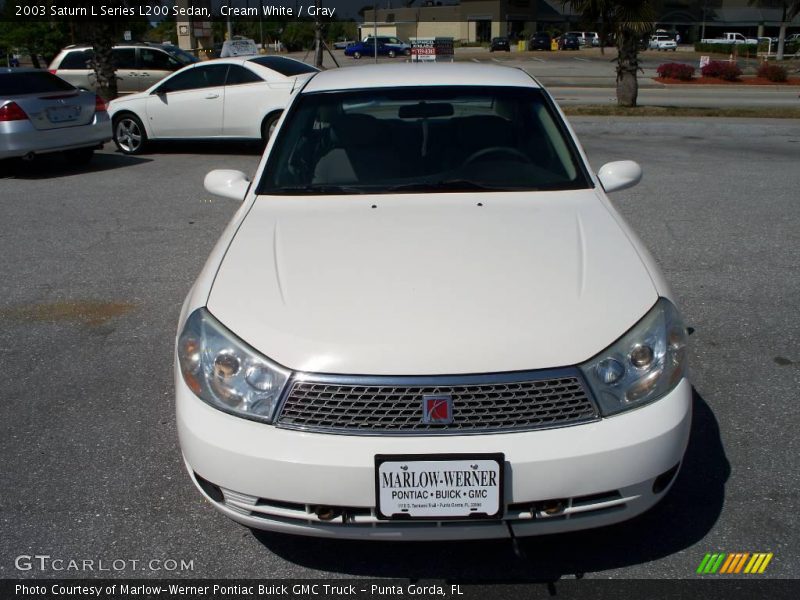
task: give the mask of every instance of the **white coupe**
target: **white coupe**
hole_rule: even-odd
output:
[[[242,201],[185,301],[180,318],[175,357],[177,426],[186,467],[198,490],[221,512],[248,527],[327,537],[419,540],[511,537],[568,531],[611,524],[638,515],[663,498],[677,476],[690,433],[692,394],[686,375],[687,334],[671,293],[654,261],[605,194],[635,185],[642,175],[637,163],[612,161],[594,174],[574,134],[550,95],[524,71],[492,65],[449,64],[373,66],[325,71],[307,81],[282,117],[251,183],[240,171],[211,171],[204,182],[210,192]]]
[[[319,69],[292,58],[276,56],[256,56],[245,58],[228,58],[196,63],[179,70],[145,91],[115,99],[109,105],[115,143],[122,153],[135,154],[144,151],[148,140],[205,139],[223,140],[228,139],[268,139],[276,123],[292,94]]]

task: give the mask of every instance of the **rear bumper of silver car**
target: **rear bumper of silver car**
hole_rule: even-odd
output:
[[[30,156],[88,147],[99,147],[112,139],[112,130],[111,121],[107,112],[103,111],[96,113],[91,124],[43,130],[36,129],[29,120],[10,121],[0,123],[0,159]]]

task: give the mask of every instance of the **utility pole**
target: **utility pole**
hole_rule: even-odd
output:
[[[322,25],[320,19],[320,0],[315,0],[316,13],[315,16],[315,65],[318,69],[322,67],[323,59],[322,36]]]
[[[707,0],[704,0],[702,10],[702,26],[700,39],[702,40],[705,39],[706,33],[705,34],[706,22],[706,18],[707,4],[708,4]]]

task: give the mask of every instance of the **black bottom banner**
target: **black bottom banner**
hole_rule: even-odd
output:
[[[651,599],[746,600],[763,599],[778,600],[800,598],[800,580],[735,579],[720,578],[716,579],[660,580],[615,580],[577,579],[512,583],[388,580],[318,579],[312,580],[214,580],[207,579],[187,580],[106,580],[76,579],[54,580],[0,580],[0,595],[1,599],[63,600],[79,598],[145,600],[153,599],[176,600],[259,600],[280,598],[290,600],[329,600],[347,598],[362,600],[393,600],[398,598],[456,600],[524,600],[538,598],[561,598],[566,600],[589,598],[603,600]]]

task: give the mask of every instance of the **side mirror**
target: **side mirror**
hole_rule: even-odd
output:
[[[625,189],[632,187],[638,184],[642,177],[642,170],[638,163],[627,160],[607,163],[598,171],[598,177],[605,191],[608,193]]]
[[[221,169],[209,171],[204,180],[204,186],[206,190],[212,194],[239,201],[243,201],[249,188],[250,183],[248,177],[242,172],[237,170]]]

